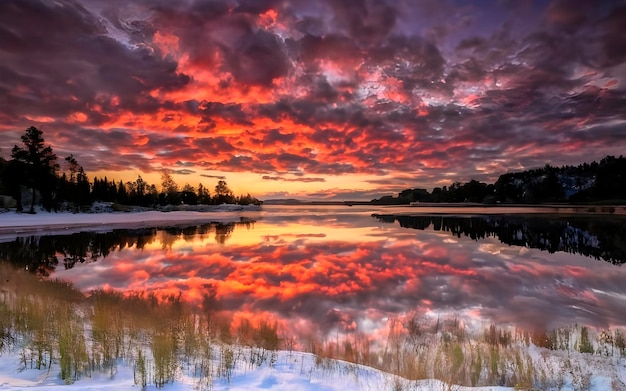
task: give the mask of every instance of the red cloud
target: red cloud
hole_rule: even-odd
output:
[[[533,11],[486,6],[467,8],[468,20],[460,20],[447,4],[407,6],[390,1],[339,4],[317,1],[302,3],[268,1],[260,3],[216,1],[176,3],[158,0],[147,5],[139,1],[81,3],[7,0],[0,2],[0,97],[0,142],[6,145],[16,144],[16,131],[32,125],[41,127],[56,150],[89,157],[83,164],[88,171],[115,171],[131,168],[153,173],[182,159],[197,162],[198,169],[231,172],[253,171],[262,175],[280,177],[295,172],[323,180],[326,175],[347,175],[346,186],[351,186],[348,175],[367,174],[389,178],[411,175],[426,188],[439,183],[449,173],[457,180],[493,180],[502,171],[534,166],[572,164],[610,154],[619,156],[624,139],[623,126],[624,79],[613,71],[625,63],[623,9],[616,5],[604,7],[568,7],[561,0]],[[532,30],[516,30],[514,21],[521,17]],[[76,146],[72,141],[79,135],[89,141]],[[509,17],[513,24],[499,24]]]

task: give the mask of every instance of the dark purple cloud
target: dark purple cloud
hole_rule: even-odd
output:
[[[265,175],[261,178],[264,180],[275,181],[296,182],[302,182],[306,183],[317,182],[323,182],[327,181],[324,178],[308,177],[284,178],[286,177],[272,176]]]
[[[204,174],[200,174],[200,176],[209,178],[213,178],[223,180],[227,178],[224,176],[214,175]]]
[[[122,166],[98,151],[119,151],[126,166],[151,172],[191,161],[199,176],[203,170],[252,171],[263,177],[294,173],[317,176],[362,174],[380,176],[383,182],[388,178],[412,176],[415,181],[405,186],[433,187],[451,172],[456,180],[493,180],[503,171],[554,164],[574,164],[621,153],[620,144],[626,133],[625,41],[626,5],[616,0],[601,3],[560,1],[529,3],[491,1],[460,6],[447,2],[394,0],[339,2],[324,0],[306,2],[195,0],[188,2],[134,0],[129,2],[64,0],[58,2],[9,0],[0,2],[0,139],[6,145],[17,143],[21,130],[33,124],[42,128],[55,150],[86,156],[85,169],[114,172]],[[86,140],[74,148],[74,135]]]

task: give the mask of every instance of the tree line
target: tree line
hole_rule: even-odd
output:
[[[577,166],[568,166],[555,167],[548,164],[541,168],[502,174],[495,183],[489,184],[472,179],[467,183],[455,182],[449,186],[435,187],[431,192],[422,188],[412,188],[403,190],[396,196],[386,196],[370,201],[374,204],[408,204],[412,202],[457,203],[469,202],[490,204],[497,203],[524,203],[529,204],[554,202],[559,203],[594,203],[599,202],[626,203],[626,157],[607,156],[598,162],[584,163]]]
[[[186,183],[182,188],[175,182],[168,171],[161,172],[161,191],[157,189],[156,185],[148,183],[139,175],[135,181],[118,181],[94,177],[91,182],[84,169],[72,154],[64,158],[66,169],[62,171],[58,159],[51,146],[46,144],[41,129],[30,126],[21,137],[22,145],[16,145],[12,148],[10,161],[0,157],[0,194],[6,194],[15,199],[18,213],[24,211],[23,198],[23,189],[30,189],[30,205],[26,205],[31,213],[35,213],[36,199],[48,211],[70,208],[76,210],[96,202],[112,202],[121,204],[153,207],[159,205],[231,204],[236,203],[243,205],[260,204],[259,200],[249,194],[235,196],[225,180],[219,180],[212,193],[201,182],[196,188]]]

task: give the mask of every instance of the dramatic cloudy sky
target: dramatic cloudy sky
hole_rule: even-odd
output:
[[[519,1],[511,0],[468,2],[449,0],[81,0],[4,0],[0,2],[0,156],[10,158],[10,150],[29,125],[38,126],[60,157],[73,153],[90,175],[129,180],[140,174],[151,183],[159,183],[159,171],[169,170],[180,184],[212,186],[223,176],[236,192],[250,192],[260,197],[331,197],[347,199],[367,199],[411,187],[430,187],[472,179],[494,181],[501,172],[551,165],[574,164],[623,153],[626,142],[626,1]]]

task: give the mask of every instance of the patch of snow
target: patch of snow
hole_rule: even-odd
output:
[[[210,212],[178,211],[165,213],[157,211],[151,211],[131,213],[68,213],[40,212],[36,214],[18,213],[6,213],[0,215],[0,240],[12,240],[17,236],[50,234],[57,233],[64,234],[82,231],[105,231],[122,228],[142,228],[165,224],[202,223],[208,223],[212,222],[221,223],[239,222],[245,219],[244,213],[255,210],[250,208],[241,210],[217,210]]]
[[[242,390],[312,391],[323,390],[327,391],[342,390],[394,390],[398,389],[419,391],[452,389],[456,390],[497,391],[513,390],[515,388],[498,386],[480,387],[447,386],[443,381],[431,379],[410,381],[366,366],[336,360],[320,359],[310,353],[279,351],[272,363],[266,362],[260,366],[251,368],[246,360],[239,360],[229,379],[217,376],[212,384],[199,384],[199,379],[183,370],[175,381],[166,384],[161,390],[175,391],[204,389],[237,391]],[[58,366],[54,363],[51,370],[22,369],[19,364],[20,358],[17,352],[0,355],[0,389],[10,391],[27,389],[35,391],[80,390],[123,390],[134,391],[142,388],[134,383],[133,368],[120,360],[112,376],[108,370],[103,373],[94,372],[91,376],[80,379],[71,384],[66,384],[60,379]],[[156,385],[147,385],[146,390],[157,390]]]

